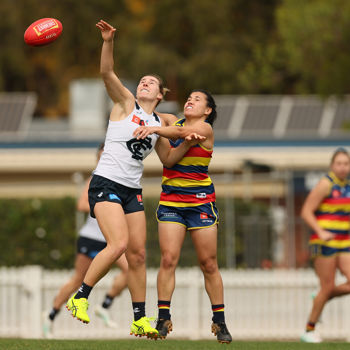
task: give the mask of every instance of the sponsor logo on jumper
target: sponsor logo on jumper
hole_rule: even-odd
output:
[[[109,194],[109,199],[113,200],[112,199],[120,200],[120,199],[117,195],[112,193],[113,194]]]
[[[133,115],[132,122],[137,124],[141,126],[145,126],[145,122],[144,120],[139,117],[135,115]],[[146,123],[147,125],[148,123],[148,122]]]
[[[208,219],[208,214],[206,213],[200,213],[200,219]]]
[[[129,150],[132,154],[132,158],[136,159],[137,160],[143,160],[143,156],[145,151],[147,150],[151,150],[152,148],[152,139],[149,137],[144,138],[146,139],[142,139],[138,140],[134,138],[126,142],[126,144]]]
[[[100,198],[101,198],[103,194],[103,192],[101,192],[96,196]]]
[[[197,198],[203,199],[207,197],[207,194],[205,193],[197,193],[196,195],[196,199]]]

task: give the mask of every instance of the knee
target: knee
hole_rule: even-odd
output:
[[[112,261],[116,261],[122,254],[126,252],[127,247],[127,243],[125,242],[120,242],[117,244],[113,244],[107,245],[107,248]]]
[[[334,287],[335,289],[335,285],[333,282],[322,286],[320,292],[328,297],[330,297],[332,294]]]
[[[129,268],[132,268],[141,266],[145,264],[146,258],[146,253],[144,248],[141,249],[133,251],[127,253],[127,261],[128,259]]]
[[[161,267],[164,269],[174,269],[176,266],[177,262],[177,258],[172,254],[168,252],[164,253],[163,252],[161,259]]]
[[[217,262],[215,258],[210,258],[200,261],[200,267],[204,274],[213,274],[217,272],[218,271],[218,267]]]

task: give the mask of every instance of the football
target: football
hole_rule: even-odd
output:
[[[36,21],[29,26],[26,30],[24,34],[24,39],[25,43],[31,46],[41,46],[46,45],[54,41],[61,35],[63,27],[60,21],[56,19],[52,18],[43,18]]]

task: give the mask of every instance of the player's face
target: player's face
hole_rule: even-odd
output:
[[[337,154],[332,164],[331,165],[331,169],[334,173],[339,179],[343,180],[347,178],[350,172],[350,161],[349,156],[343,153],[338,153],[340,154]]]
[[[184,106],[184,113],[185,117],[201,117],[205,116],[206,117],[210,114],[212,109],[211,108],[207,106],[207,99],[205,94],[201,92],[192,92],[190,96],[188,98]]]
[[[162,96],[159,89],[159,83],[158,79],[152,76],[145,76],[143,77],[142,77],[137,87],[137,90],[136,95],[137,99],[157,100],[161,100]]]

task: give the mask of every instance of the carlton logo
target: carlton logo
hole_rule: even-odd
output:
[[[129,150],[132,154],[132,158],[138,160],[143,160],[143,153],[147,150],[151,150],[152,148],[152,139],[149,137],[144,138],[146,139],[142,139],[138,140],[134,138],[126,142],[126,144]]]
[[[58,28],[58,24],[54,19],[50,19],[46,21],[41,23],[33,27],[34,30],[38,37],[42,35],[49,30],[50,30],[53,28]]]

